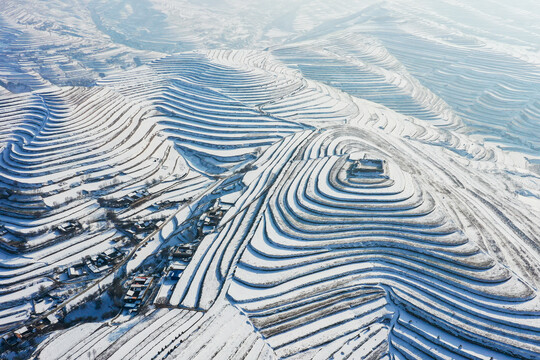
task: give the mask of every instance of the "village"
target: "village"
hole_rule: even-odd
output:
[[[148,265],[141,268],[123,281],[114,281],[112,286],[119,295],[120,309],[116,317],[121,316],[125,319],[137,314],[143,308],[153,305],[157,307],[167,306],[172,289],[192,259],[202,238],[216,231],[219,223],[224,214],[231,208],[233,204],[216,199],[200,216],[194,223],[196,230],[193,236],[193,241],[163,248],[158,254],[157,259]],[[34,312],[32,316],[33,321],[6,334],[0,340],[0,346],[14,349],[35,337],[55,329],[60,329],[68,325],[64,320],[70,313],[64,308],[55,310],[67,299],[44,292],[41,297],[34,301]],[[115,248],[111,248],[98,254],[84,257],[82,261],[66,267],[60,267],[55,271],[54,280],[60,284],[71,284],[89,282],[94,279],[98,279],[106,273],[122,263],[127,255],[126,251]],[[130,227],[126,227],[128,235],[131,228],[145,231],[158,228],[163,222],[147,221],[140,221]],[[76,231],[80,225],[73,223],[67,223],[58,228],[58,231],[66,233]],[[134,254],[132,258],[136,258],[139,251],[145,247],[147,243],[143,243]]]

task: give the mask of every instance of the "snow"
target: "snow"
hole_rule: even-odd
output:
[[[152,310],[145,315],[124,314],[100,328],[98,323],[77,326],[49,343],[41,357],[81,358],[99,354],[104,358],[145,358],[374,357],[392,341],[387,357],[422,349],[442,357],[536,357],[540,351],[538,334],[540,270],[537,232],[540,214],[539,59],[537,52],[539,7],[457,1],[417,4],[413,1],[314,1],[241,2],[196,4],[187,1],[151,0],[127,5],[109,1],[78,8],[29,0],[5,0],[1,10],[0,153],[0,193],[3,248],[0,252],[0,323],[6,329],[25,326],[33,313],[46,313],[54,305],[48,300],[37,302],[39,286],[59,286],[54,291],[67,299],[68,320],[99,313],[85,297],[100,292],[115,277],[137,272],[145,261],[167,267],[166,258],[156,259],[162,247],[194,239],[199,247],[176,283],[162,279],[157,295],[184,309]],[[133,257],[105,278],[108,268],[84,278],[66,279],[64,269],[112,247],[120,247]],[[197,216],[220,195],[225,213],[203,238],[197,239]],[[131,240],[116,219],[128,226],[138,221],[152,221],[160,229],[144,231]],[[384,163],[382,171],[355,171],[354,162],[366,157]],[[59,229],[69,223],[80,223],[73,233]],[[233,193],[221,186],[230,179],[235,185]],[[232,325],[239,331],[232,335],[221,330]],[[137,191],[136,200],[122,198]]]
[[[103,325],[99,323],[87,323],[85,324],[77,325],[76,327],[67,331],[61,332],[50,342],[48,346],[43,349],[40,355],[40,358],[45,359],[58,359],[72,348],[86,339]]]

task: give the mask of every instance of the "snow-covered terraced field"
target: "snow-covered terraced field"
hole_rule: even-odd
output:
[[[326,41],[295,45],[279,48],[272,51],[273,55],[288,64],[294,64],[307,78],[321,81],[344,91],[354,96],[373,101],[406,115],[411,115],[421,119],[431,121],[438,125],[456,127],[461,123],[459,119],[444,102],[419,83],[400,68],[400,64],[392,58],[390,54],[379,51],[375,46],[371,47],[355,38],[351,39],[331,38]],[[333,46],[342,49],[348,49],[354,56],[331,51]],[[361,46],[360,54],[355,54],[349,46]]]
[[[2,108],[11,119],[10,133],[6,133],[5,147],[2,154],[0,182],[4,193],[2,200],[2,227],[5,232],[1,243],[2,259],[2,303],[20,302],[36,293],[40,284],[51,285],[50,278],[57,268],[79,262],[84,256],[96,254],[116,245],[112,242],[123,238],[106,216],[106,210],[100,204],[101,200],[113,198],[145,186],[145,182],[166,182],[171,180],[197,186],[192,190],[205,188],[209,182],[190,174],[184,159],[173,150],[173,144],[164,142],[157,131],[157,122],[145,121],[150,110],[141,108],[110,89],[98,88],[62,88],[24,97],[20,95],[3,98],[9,105]],[[76,230],[67,232],[58,229],[74,223]]]
[[[437,358],[534,358],[538,352],[540,308],[535,290],[497,262],[459,230],[430,194],[421,190],[410,175],[402,171],[389,157],[384,164],[385,172],[350,175],[356,159],[362,158],[363,152],[380,155],[369,143],[338,130],[329,133],[296,135],[296,152],[290,153],[287,142],[269,149],[273,157],[287,159],[280,168],[273,164],[271,177],[261,168],[245,175],[252,184],[223,219],[219,235],[205,238],[196,256],[179,281],[171,298],[171,305],[209,310],[216,299],[224,296],[222,288],[228,286],[227,297],[245,312],[279,357],[324,358],[345,352],[353,358],[368,355],[381,358],[387,354],[408,359],[412,353],[434,356],[433,349],[437,349]],[[236,267],[231,279],[229,267],[232,261]],[[504,336],[509,333],[514,334],[511,339]]]
[[[461,1],[281,1],[254,5],[238,0],[200,4],[188,1],[6,0],[0,6],[0,335],[7,334],[0,356],[56,359],[540,359],[540,162],[540,74],[538,6],[527,0],[513,7],[498,0],[483,0],[471,4]],[[152,278],[132,312],[136,276]],[[8,346],[9,334],[25,325],[32,328],[32,335]],[[54,329],[38,327],[51,313],[61,319]],[[106,266],[97,268],[97,257],[116,252],[120,254]]]
[[[392,31],[385,29],[368,29],[369,35],[377,37],[382,45],[391,53],[421,82],[447,103],[471,129],[469,133],[478,134],[491,141],[500,143],[504,149],[524,151],[534,159],[540,150],[537,127],[538,111],[538,100],[540,76],[537,65],[504,53],[497,49],[477,49],[481,44],[468,48],[458,47],[459,39],[454,39],[450,33],[429,24],[424,27],[407,32],[398,28]],[[444,40],[435,43],[426,37],[426,33]],[[420,60],[412,49],[420,49],[424,55]]]
[[[296,90],[285,79],[261,70],[244,69],[212,63],[200,53],[178,57],[169,57],[152,63],[137,82],[124,82],[119,77],[105,78],[99,86],[91,88],[69,87],[41,91],[26,95],[14,95],[4,98],[5,129],[1,179],[4,192],[2,222],[6,233],[1,244],[5,257],[4,286],[5,302],[18,299],[15,291],[36,283],[33,291],[27,290],[24,299],[37,291],[37,285],[47,280],[43,278],[57,268],[75,263],[87,255],[93,255],[115,245],[110,240],[124,237],[122,233],[116,233],[102,202],[119,201],[138,189],[148,188],[149,193],[142,204],[115,213],[123,221],[160,215],[144,208],[158,201],[185,201],[213,183],[205,174],[220,174],[229,169],[233,170],[253,160],[265,147],[306,126],[266,115],[256,108],[222,93],[218,85],[231,92],[239,90],[226,81],[234,75],[257,88],[266,83],[276,87],[275,93],[264,92],[266,97],[279,97]],[[79,225],[76,234],[66,234],[55,229],[71,222]],[[141,83],[149,84],[150,92],[132,95]],[[31,261],[21,261],[12,254],[19,251],[29,254]],[[102,233],[111,234],[98,241]],[[141,95],[147,96],[141,103]]]
[[[59,333],[53,338],[44,343],[45,348],[39,355],[43,358],[71,359],[83,357],[89,353],[96,359],[142,359],[189,358],[207,359],[215,358],[262,359],[274,359],[273,351],[253,329],[249,324],[246,317],[230,304],[223,302],[217,305],[208,313],[177,309],[158,309],[146,315],[143,321],[137,318],[131,321],[98,328],[94,324],[82,325],[68,332]],[[206,337],[200,337],[200,331],[212,338],[213,346],[208,346]],[[224,326],[235,329],[232,335],[224,330]]]
[[[301,79],[291,79],[284,75],[280,76],[255,66],[249,66],[249,61],[244,61],[247,54],[240,53],[236,62],[231,65],[222,65],[212,61],[205,54],[189,53],[188,54],[168,57],[152,62],[143,74],[137,69],[132,71],[138,75],[135,81],[123,81],[133,76],[132,72],[128,72],[119,77],[101,80],[102,85],[117,87],[119,91],[129,97],[140,99],[141,95],[161,114],[152,119],[162,125],[168,138],[172,140],[177,148],[193,167],[203,172],[217,174],[254,159],[261,149],[296,131],[303,129],[303,125],[266,115],[255,105],[290,94],[302,85]],[[136,91],[140,86],[149,89],[142,92]]]
[[[346,170],[353,162],[347,154],[299,160],[284,179],[277,180],[266,210],[238,263],[228,294],[248,315],[280,356],[289,356],[308,350],[315,356],[320,345],[326,345],[323,351],[326,356],[339,351],[348,340],[357,337],[358,330],[366,328],[366,337],[370,337],[370,324],[386,323],[390,344],[376,343],[372,350],[381,354],[391,347],[394,354],[426,352],[433,346],[441,346],[440,353],[454,354],[473,352],[453,337],[461,335],[490,346],[497,351],[537,353],[539,327],[532,325],[531,318],[539,319],[538,299],[533,290],[491,259],[462,235],[434,205],[428,194],[423,194],[409,178],[393,165],[388,164],[388,173],[378,178],[351,177]],[[444,345],[431,334],[431,338],[425,339],[424,322],[440,326],[452,334],[450,343]],[[511,332],[519,334],[518,339],[503,344],[493,329],[495,322],[501,330],[500,334]],[[410,325],[400,317],[410,313],[414,319]],[[515,309],[512,314],[502,315],[509,305]],[[418,342],[406,341],[420,337]],[[358,354],[367,354],[363,348]]]
[[[539,75],[537,54],[530,50],[538,45],[538,29],[527,28],[514,24],[506,37],[490,38],[506,27],[502,25],[507,19],[499,14],[489,19],[492,33],[483,32],[478,38],[466,32],[479,31],[468,23],[458,23],[464,19],[470,21],[487,9],[477,10],[478,4],[462,4],[458,2],[442,1],[435,2],[423,1],[423,9],[406,3],[375,4],[362,12],[362,20],[350,20],[345,31],[339,25],[331,24],[333,32],[327,29],[329,35],[323,36],[318,32],[304,36],[301,42],[272,48],[272,53],[281,60],[301,70],[306,77],[324,82],[353,95],[380,103],[403,114],[431,121],[437,125],[459,127],[466,124],[465,132],[497,144],[504,149],[525,153],[535,167],[538,162],[538,114]],[[528,33],[525,38],[514,38],[520,31]],[[536,19],[539,13],[529,12]],[[520,12],[509,8],[508,13]],[[405,16],[409,23],[402,23]],[[524,48],[513,47],[518,44]],[[455,32],[458,27],[462,32]]]

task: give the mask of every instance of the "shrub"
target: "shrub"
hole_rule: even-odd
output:
[[[42,285],[40,285],[38,289],[38,295],[41,296],[45,296],[47,294],[48,290],[46,286]]]

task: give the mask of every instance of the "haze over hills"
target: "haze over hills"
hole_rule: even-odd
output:
[[[100,359],[540,359],[540,24],[540,6],[532,1],[389,1],[239,1],[3,0],[0,16],[0,326],[3,335],[2,358]]]

